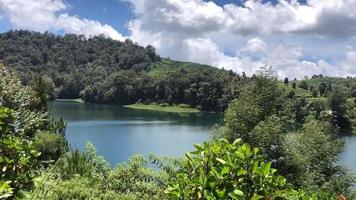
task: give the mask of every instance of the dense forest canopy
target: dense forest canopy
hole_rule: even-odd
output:
[[[221,70],[213,67],[191,63],[173,61],[169,59],[161,59],[152,46],[142,47],[129,40],[122,42],[99,36],[93,37],[88,39],[83,36],[71,35],[57,36],[53,34],[24,31],[20,30],[0,34],[0,60],[12,68],[16,70],[24,84],[30,84],[39,75],[45,82],[52,97],[61,98],[83,98],[86,102],[122,104],[130,104],[138,102],[147,103],[152,102],[174,104],[187,104],[192,107],[196,107],[202,110],[211,110],[220,111],[225,109],[229,101],[237,96],[240,84],[246,81],[246,77],[237,75],[231,71]]]

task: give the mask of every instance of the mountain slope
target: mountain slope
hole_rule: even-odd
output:
[[[58,36],[53,34],[24,31],[12,31],[0,34],[0,59],[5,64],[16,70],[24,84],[30,84],[35,79],[41,77],[46,84],[51,96],[59,98],[76,98],[81,97],[87,102],[122,104],[120,105],[142,102],[148,103],[153,102],[175,104],[187,104],[192,107],[196,107],[202,110],[223,110],[229,101],[238,95],[239,88],[247,79],[232,72],[194,63],[173,61],[169,59],[161,59],[152,46],[142,47],[129,40],[122,42],[99,36],[87,39],[83,36],[71,35]]]

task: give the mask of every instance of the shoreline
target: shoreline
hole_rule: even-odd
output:
[[[196,113],[203,112],[195,108],[182,107],[178,105],[174,105],[164,106],[152,104],[131,104],[129,105],[125,105],[122,107],[128,108],[146,110],[158,111],[162,112],[181,113]]]
[[[66,102],[71,102],[80,103],[84,103],[84,101],[82,99],[78,98],[76,99],[56,99],[53,101]]]

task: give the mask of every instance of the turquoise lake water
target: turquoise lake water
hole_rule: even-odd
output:
[[[210,139],[210,130],[213,125],[222,121],[222,114],[212,113],[200,113],[180,114],[124,108],[120,106],[111,105],[84,104],[72,102],[61,102],[57,101],[52,103],[52,112],[55,117],[62,117],[67,123],[67,128],[66,135],[71,147],[76,148],[83,149],[87,141],[92,142],[98,150],[98,153],[104,157],[112,166],[125,161],[132,156],[136,154],[146,155],[150,153],[164,156],[183,157],[185,152],[193,150],[193,145]],[[345,137],[345,150],[340,157],[340,163],[356,172],[356,136],[351,137]]]
[[[52,112],[55,117],[62,117],[67,123],[66,137],[73,149],[74,148],[83,149],[87,141],[93,142],[99,153],[112,165],[125,161],[132,156],[136,154],[146,155],[150,153],[164,156],[183,157],[185,152],[192,150],[195,143],[200,143],[209,139],[211,127],[222,119],[221,114],[211,113],[200,113],[180,114],[152,111],[132,109],[113,105],[82,104],[73,102],[59,102],[57,101],[52,103]]]

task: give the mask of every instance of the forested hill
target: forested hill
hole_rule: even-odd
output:
[[[196,107],[202,110],[221,110],[225,108],[230,100],[236,97],[239,92],[240,85],[246,81],[246,77],[241,77],[230,71],[222,70],[213,67],[192,63],[173,61],[169,59],[161,59],[152,46],[142,47],[129,40],[122,42],[99,36],[87,39],[83,36],[71,35],[60,36],[49,33],[42,33],[19,30],[0,34],[0,59],[6,65],[16,70],[24,84],[29,84],[41,76],[51,96],[59,98],[82,98],[87,102],[123,104],[129,104],[139,102],[148,103],[152,102],[174,104],[187,104],[192,107]]]
[[[123,105],[137,103],[181,104],[207,111],[221,111],[225,110],[229,102],[237,97],[243,87],[250,79],[243,75],[210,66],[187,62],[180,62],[162,58],[157,54],[152,46],[142,47],[128,40],[122,42],[99,36],[88,39],[82,36],[72,34],[61,36],[48,33],[42,33],[19,30],[0,34],[0,60],[6,65],[15,70],[24,84],[29,85],[33,83],[35,79],[42,79],[51,98],[63,98],[67,99],[82,98],[85,102],[118,104]],[[316,75],[308,79],[291,81],[287,79],[279,85],[284,88],[290,97],[328,97],[332,90],[337,87],[349,97],[356,97],[356,85],[355,78],[333,78]]]
[[[42,34],[37,32],[21,31],[12,31],[0,34],[0,57],[5,63],[15,68],[20,73],[22,80],[25,84],[32,78],[33,74],[39,72],[51,75],[51,73],[59,73],[66,74],[78,70],[88,69],[100,66],[104,66],[106,72],[110,73],[116,70],[124,70],[131,69],[137,71],[146,70],[151,63],[160,59],[152,46],[141,47],[129,40],[122,42],[109,39],[100,36],[87,39],[85,37],[72,34],[62,36],[58,36],[53,34],[47,33]]]

